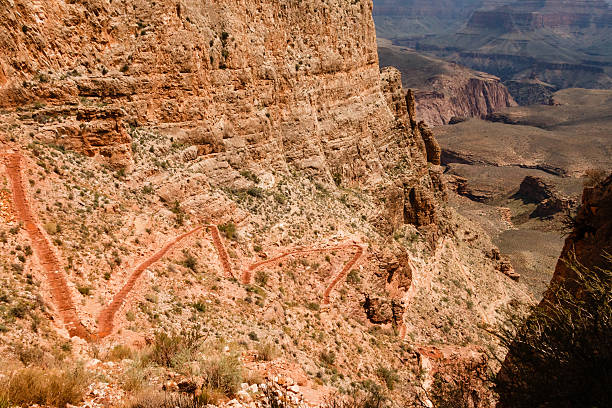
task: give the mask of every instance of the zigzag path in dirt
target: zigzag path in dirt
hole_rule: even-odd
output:
[[[30,209],[23,185],[21,170],[21,155],[17,153],[8,154],[7,172],[10,179],[15,209],[19,219],[23,222],[33,244],[34,250],[44,269],[50,286],[52,297],[58,309],[61,318],[71,337],[77,336],[86,340],[100,339],[109,335],[113,330],[114,316],[126,300],[139,278],[146,269],[159,260],[175,245],[185,238],[205,228],[211,231],[212,240],[217,252],[226,277],[233,278],[232,267],[217,226],[213,224],[203,225],[176,237],[167,243],[163,247],[137,266],[122,289],[114,296],[110,304],[101,311],[98,321],[98,331],[96,336],[92,336],[79,319],[76,309],[72,300],[65,276],[60,271],[60,264],[59,260],[53,251],[51,243],[38,225],[37,220]],[[271,259],[258,262],[249,266],[242,275],[242,281],[249,284],[253,271],[262,266],[279,260],[291,255],[357,248],[357,252],[329,284],[323,294],[323,304],[329,304],[329,296],[334,287],[348,274],[350,270],[362,256],[364,251],[364,246],[360,244],[346,244],[332,247],[308,249],[297,249],[289,251]]]
[[[364,245],[360,244],[345,244],[337,246],[324,248],[300,249],[295,249],[281,254],[273,258],[252,264],[243,271],[242,278],[242,282],[246,284],[250,283],[252,279],[252,273],[257,269],[267,264],[274,263],[290,255],[302,254],[340,250],[351,248],[357,248],[356,252],[349,262],[347,262],[343,268],[334,278],[324,291],[323,298],[323,303],[327,305],[330,303],[329,297],[331,292],[338,283],[345,278],[351,269],[362,256],[364,251]]]
[[[77,336],[87,340],[91,340],[91,335],[81,322],[79,318],[74,304],[72,300],[65,276],[60,269],[60,263],[47,237],[38,225],[37,219],[31,210],[26,195],[21,172],[21,154],[15,153],[6,155],[8,159],[6,167],[11,186],[15,211],[19,220],[23,222],[25,229],[28,234],[37,257],[42,266],[51,290],[51,296],[62,320],[71,337]]]
[[[233,277],[232,271],[227,252],[220,237],[219,231],[216,225],[203,225],[181,235],[168,242],[159,250],[136,267],[127,282],[123,287],[113,298],[112,302],[105,308],[101,311],[98,321],[98,332],[97,337],[102,338],[111,334],[113,329],[114,316],[126,300],[128,295],[134,287],[138,279],[146,269],[159,260],[176,244],[185,238],[205,228],[210,229],[213,243],[218,253],[222,266],[227,277]]]

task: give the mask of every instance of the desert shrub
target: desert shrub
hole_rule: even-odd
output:
[[[53,235],[57,233],[58,231],[58,227],[57,223],[53,222],[48,222],[43,225],[43,226],[45,230],[48,234]]]
[[[266,286],[268,281],[268,275],[265,271],[261,270],[258,270],[255,275],[255,280],[258,285],[262,286]]]
[[[38,361],[43,357],[44,352],[38,344],[31,345],[25,344],[18,344],[15,348],[15,352],[21,362],[26,366]]]
[[[183,261],[182,260],[182,265],[195,272],[197,268],[197,260],[189,251],[185,250],[184,249],[183,253],[185,257]]]
[[[496,388],[500,395],[500,406],[507,407],[555,406],[560,407],[588,406],[592,407],[607,406],[612,399],[612,303],[612,270],[610,259],[603,268],[587,268],[579,264],[573,257],[566,263],[573,276],[551,286],[544,301],[532,309],[528,318],[524,321],[509,313],[509,319],[497,333],[503,344],[510,349],[496,381]]]
[[[397,373],[393,370],[385,367],[381,365],[379,365],[376,370],[376,374],[380,380],[384,382],[388,390],[393,390],[396,382],[399,380]]]
[[[202,371],[204,378],[204,385],[211,392],[216,390],[229,397],[233,396],[238,391],[242,378],[242,368],[238,359],[232,356],[222,356],[202,362]]]
[[[198,408],[206,406],[204,399],[184,394],[170,393],[166,393],[150,390],[144,390],[124,406],[127,408]]]
[[[132,358],[133,354],[132,349],[124,345],[115,345],[107,354],[105,359],[108,361],[119,361]]]
[[[428,393],[428,397],[436,408],[470,408],[474,406],[472,399],[472,395],[474,391],[471,387],[470,380],[463,376],[457,380],[455,380],[448,382],[442,379],[439,373],[434,374],[434,381]]]
[[[358,270],[354,269],[352,269],[348,274],[346,279],[348,283],[353,284],[359,284],[361,281]]]
[[[185,215],[186,215],[184,211],[180,206],[180,203],[176,200],[175,200],[170,209],[175,215],[175,223],[180,226],[184,225]]]
[[[249,170],[244,170],[240,172],[241,176],[257,184],[261,181],[260,180],[258,176],[256,174]]]
[[[395,405],[383,392],[380,386],[370,381],[367,381],[360,384],[355,384],[351,386],[346,395],[342,396],[337,394],[332,395],[328,397],[322,407],[327,408],[387,408]],[[418,405],[422,406],[426,405]]]
[[[270,361],[274,359],[278,354],[278,350],[274,344],[269,342],[261,343],[256,345],[257,356],[257,360],[262,361]]]
[[[173,368],[180,366],[182,362],[191,359],[199,349],[204,339],[200,326],[195,326],[188,329],[184,329],[177,333],[173,331],[168,332],[164,331],[159,331],[155,336],[148,358],[155,363],[162,366]]]
[[[218,226],[219,230],[225,235],[227,239],[234,240],[236,236],[236,226],[233,222],[229,222]]]
[[[4,390],[3,398],[9,401],[11,405],[30,405],[34,404],[47,405],[64,408],[68,404],[77,404],[82,400],[90,381],[90,376],[80,365],[63,369],[45,369],[37,367],[28,367],[15,372],[0,384],[0,389]]]
[[[601,183],[605,179],[608,174],[607,172],[601,169],[588,169],[585,173],[584,187],[594,187]]]
[[[147,377],[145,372],[143,368],[138,366],[132,366],[125,371],[122,375],[120,380],[121,382],[121,386],[125,391],[132,392],[140,390],[144,385],[146,381]]]
[[[332,351],[322,351],[319,356],[322,363],[329,366],[333,365],[335,363],[335,359],[336,357],[334,352]]]

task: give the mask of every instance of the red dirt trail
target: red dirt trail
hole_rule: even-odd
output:
[[[214,245],[217,250],[219,258],[227,278],[235,278],[232,272],[232,268],[230,263],[228,254],[222,241],[220,235],[217,225],[210,224],[212,225],[205,225],[206,228],[211,230],[211,233]]]
[[[364,246],[359,244],[346,244],[332,247],[308,249],[295,249],[281,254],[273,258],[255,263],[250,265],[243,271],[242,278],[242,282],[246,284],[250,283],[252,279],[252,273],[260,267],[270,263],[274,263],[290,255],[332,251],[337,250],[341,250],[351,248],[357,248],[357,251],[351,259],[335,277],[325,290],[323,296],[323,303],[327,305],[330,303],[329,296],[334,288],[340,281],[344,279],[351,269],[362,256],[364,251]]]
[[[79,318],[70,294],[66,279],[60,268],[60,263],[47,237],[38,225],[38,221],[29,206],[21,174],[21,155],[16,153],[8,155],[7,173],[11,181],[11,188],[13,196],[14,207],[18,217],[24,224],[25,229],[29,236],[34,250],[46,274],[47,280],[51,289],[51,294],[60,316],[71,337],[77,336],[87,340],[91,340],[91,335],[82,324]]]
[[[21,155],[17,153],[7,154],[8,160],[6,168],[11,183],[14,205],[17,216],[24,224],[26,230],[32,242],[34,250],[46,274],[47,280],[51,288],[51,294],[60,316],[71,337],[75,335],[88,341],[104,338],[111,334],[114,328],[114,316],[125,302],[129,294],[133,289],[142,273],[154,263],[158,261],[175,245],[189,236],[205,228],[211,232],[212,241],[217,251],[221,265],[227,278],[234,278],[229,257],[217,226],[212,224],[201,226],[176,237],[167,243],[160,249],[137,266],[119,292],[115,294],[111,303],[102,310],[98,319],[98,332],[93,337],[79,319],[65,276],[61,271],[61,265],[48,238],[42,231],[36,218],[30,209],[24,188],[21,171]],[[298,248],[281,254],[273,258],[255,263],[250,265],[243,271],[242,278],[243,283],[250,283],[253,271],[264,265],[272,263],[291,255],[349,249],[356,248],[356,252],[350,260],[328,285],[323,294],[323,301],[326,305],[330,303],[329,297],[331,292],[338,283],[345,278],[351,269],[363,255],[365,246],[361,244],[353,243],[322,248]]]
[[[159,260],[177,243],[187,237],[201,230],[204,227],[200,226],[190,231],[176,237],[167,243],[159,250],[139,265],[137,267],[121,290],[114,296],[112,302],[106,307],[101,312],[98,319],[98,338],[102,338],[107,336],[112,333],[114,316],[121,306],[122,306],[131,290],[133,289],[138,279],[146,269]]]

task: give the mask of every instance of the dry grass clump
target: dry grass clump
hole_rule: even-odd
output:
[[[131,359],[133,356],[133,350],[127,346],[119,344],[115,346],[109,351],[105,357],[105,360],[110,361],[120,361],[126,359]]]
[[[214,358],[203,362],[201,367],[204,378],[204,387],[210,395],[221,394],[231,398],[239,389],[242,379],[242,365],[236,357],[227,355]]]
[[[0,383],[0,404],[4,401],[7,406],[39,404],[64,408],[68,404],[75,404],[81,401],[90,382],[90,376],[82,366],[77,366],[61,369],[45,369],[38,367],[28,367],[17,371]]]
[[[277,357],[278,353],[277,347],[273,343],[267,342],[265,343],[260,343],[256,345],[257,356],[257,360],[262,361],[270,361]]]

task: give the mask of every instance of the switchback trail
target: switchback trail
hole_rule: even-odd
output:
[[[176,244],[185,238],[201,230],[204,227],[200,226],[190,231],[176,237],[167,243],[159,250],[139,265],[137,267],[121,290],[114,296],[112,302],[106,307],[101,312],[98,319],[98,330],[97,337],[102,338],[107,336],[113,331],[113,322],[115,314],[123,304],[139,278],[146,269],[159,260]]]
[[[305,248],[295,249],[281,254],[273,258],[255,263],[248,266],[242,273],[242,282],[246,284],[250,283],[252,279],[252,273],[257,269],[267,264],[274,263],[290,255],[303,254],[341,250],[352,248],[356,248],[358,250],[351,259],[335,277],[325,290],[323,296],[323,303],[327,305],[330,303],[329,296],[336,285],[343,279],[344,279],[351,269],[362,256],[364,251],[364,245],[360,244],[345,244],[337,246],[320,248],[315,248],[309,249]]]
[[[65,276],[61,271],[59,260],[53,250],[50,242],[39,226],[38,221],[30,208],[26,195],[21,172],[21,155],[17,153],[7,155],[7,172],[10,179],[15,211],[19,220],[23,222],[25,229],[29,236],[35,253],[45,272],[47,280],[51,289],[51,295],[60,316],[71,337],[77,336],[87,340],[91,339],[90,334],[80,321],[76,309],[72,300]]]
[[[234,277],[228,254],[217,226],[212,224],[202,225],[178,236],[168,242],[160,249],[137,266],[119,292],[115,294],[110,304],[100,311],[98,322],[98,332],[93,336],[81,322],[72,299],[66,278],[62,272],[60,262],[49,240],[42,230],[37,219],[30,208],[23,183],[21,168],[22,156],[18,153],[6,154],[7,160],[7,173],[11,182],[11,188],[15,210],[18,219],[23,222],[26,231],[30,237],[35,252],[46,274],[47,280],[51,288],[51,294],[60,316],[71,337],[77,336],[88,341],[103,338],[111,334],[114,328],[113,322],[116,313],[126,301],[129,294],[133,289],[143,272],[153,264],[158,261],[175,245],[189,236],[205,228],[211,232],[212,241],[218,253],[220,262],[226,277],[230,279]],[[250,283],[253,271],[267,264],[272,263],[291,255],[333,251],[357,248],[356,252],[350,260],[328,285],[323,294],[323,304],[330,304],[329,295],[339,282],[344,279],[351,269],[363,255],[365,245],[352,243],[330,247],[316,248],[300,248],[285,252],[273,258],[249,265],[243,272],[241,278],[244,283]]]
[[[220,261],[225,273],[227,278],[233,278],[232,268],[230,263],[228,254],[222,241],[220,235],[217,225],[211,224],[209,225],[205,225],[206,228],[211,230],[212,239],[214,245],[217,250]]]

